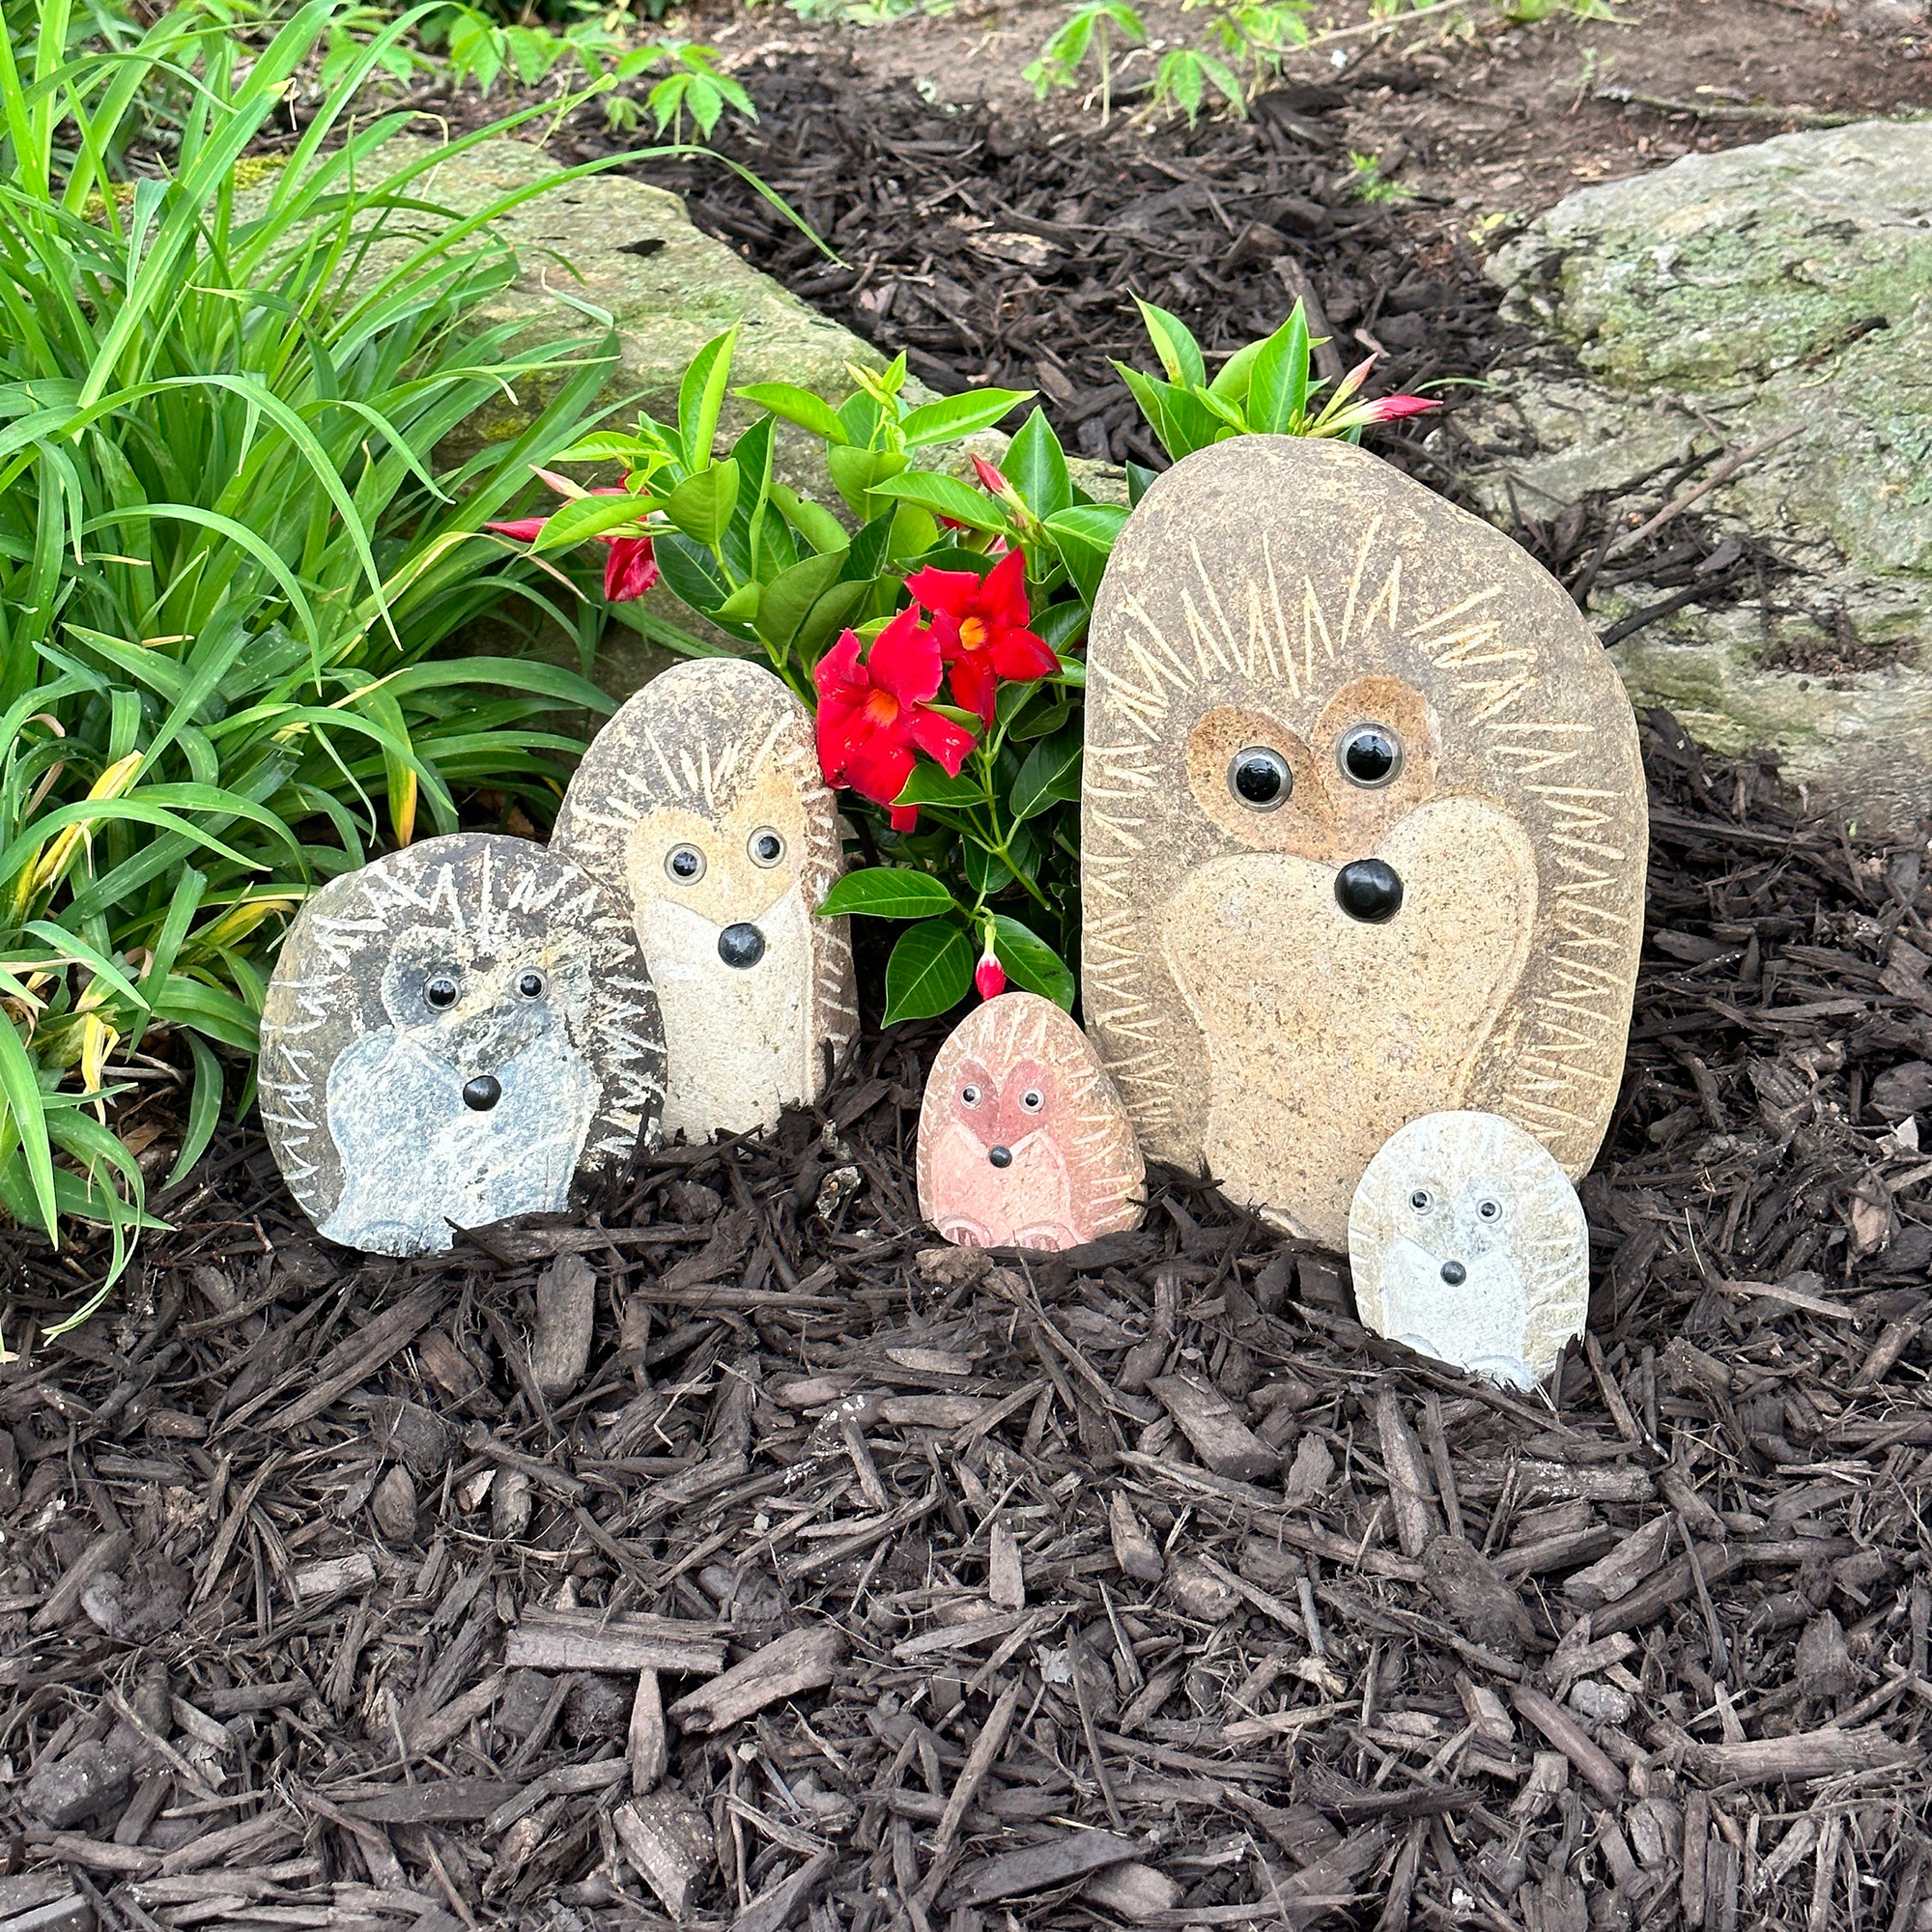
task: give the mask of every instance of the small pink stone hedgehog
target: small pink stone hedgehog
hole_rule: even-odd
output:
[[[1082,1031],[1057,1005],[1030,993],[1009,992],[987,1002],[962,1022],[942,1047],[927,1082],[918,1134],[917,1177],[922,1214],[946,1239],[961,1245],[1063,1250],[1138,1225],[1145,1202],[1144,1166],[1122,1100]]]

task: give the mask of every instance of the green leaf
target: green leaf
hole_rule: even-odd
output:
[[[845,428],[829,403],[810,391],[790,384],[774,383],[748,385],[733,391],[736,395],[819,437],[835,446],[849,443]]]
[[[1027,926],[1007,915],[994,915],[994,952],[1009,977],[1019,987],[1047,999],[1070,1013],[1077,990],[1074,975],[1045,942]]]
[[[950,917],[923,921],[900,935],[889,959],[886,974],[887,1006],[884,1024],[891,1025],[900,1020],[930,1017],[946,1012],[964,999],[970,988],[977,955],[972,941],[962,926]]]
[[[1303,305],[1297,301],[1289,319],[1263,343],[1256,357],[1248,390],[1246,415],[1251,433],[1289,433],[1305,412],[1311,382],[1310,364],[1312,348]]]
[[[910,410],[898,425],[903,445],[908,450],[958,440],[996,424],[1035,393],[988,388],[944,397]]]
[[[866,449],[851,445],[833,445],[826,452],[827,468],[836,485],[855,515],[867,515],[867,493],[877,487],[881,480],[905,469],[908,459],[900,453]]]
[[[639,497],[599,496],[571,499],[550,515],[530,549],[533,554],[567,549],[621,525],[641,522],[645,507]]]
[[[956,907],[953,895],[943,882],[929,874],[904,867],[881,867],[850,872],[836,882],[817,910],[820,917],[861,915],[889,919],[924,919]]]
[[[1014,437],[1000,467],[1027,507],[1037,517],[1044,519],[1072,506],[1076,497],[1063,448],[1042,411],[1036,408]]]
[[[1112,549],[1129,513],[1119,505],[1089,504],[1063,510],[1045,521],[1060,556],[1084,603],[1091,609],[1094,603]]]
[[[958,846],[961,870],[974,892],[984,897],[997,894],[1013,883],[1014,873],[1002,858],[968,838]]]
[[[951,476],[929,471],[908,471],[879,480],[873,486],[873,494],[918,504],[935,514],[976,529],[1011,533],[1005,508],[987,495]]]
[[[937,763],[923,759],[917,763],[895,803],[899,806],[927,805],[945,807],[964,807],[983,804],[986,800],[983,784],[964,775],[949,776]]]
[[[895,513],[890,529],[887,554],[889,561],[896,565],[905,565],[919,560],[935,546],[939,532],[937,523],[931,512],[914,503],[901,502]]]
[[[43,1094],[38,1083],[35,1065],[11,1018],[0,1016],[0,1097],[6,1104],[5,1125],[13,1130],[6,1138],[16,1139],[27,1168],[43,1232],[53,1237],[58,1226],[54,1175]]]
[[[1077,800],[1080,794],[1080,775],[1084,739],[1082,725],[1065,726],[1034,745],[1012,785],[1009,803],[1015,818],[1023,820],[1036,816],[1057,802]]]
[[[842,548],[833,553],[809,556],[781,572],[764,587],[755,626],[765,641],[781,650],[788,647],[812,608],[838,581],[846,554]]]
[[[816,502],[794,492],[775,479],[769,487],[770,497],[785,518],[815,552],[823,554],[844,551],[848,542],[847,532],[835,515]]]
[[[185,1178],[208,1148],[218,1122],[224,1083],[221,1066],[213,1052],[196,1033],[185,1035],[195,1063],[195,1078],[181,1150],[165,1183],[170,1187]]]
[[[727,457],[692,475],[676,487],[665,501],[665,512],[672,525],[695,541],[708,547],[718,545],[728,527],[738,496],[740,472],[735,461]]]
[[[1136,303],[1169,382],[1206,385],[1208,381],[1205,360],[1197,341],[1181,321],[1170,312],[1137,297]]]
[[[873,581],[842,581],[834,584],[813,605],[794,635],[790,644],[794,653],[808,664],[813,664],[837,632],[853,619],[873,587]],[[894,582],[895,592],[900,587]]]
[[[736,326],[709,341],[694,357],[680,384],[678,411],[679,431],[687,469],[696,473],[710,463],[717,425],[728,383],[730,364],[739,329]]]

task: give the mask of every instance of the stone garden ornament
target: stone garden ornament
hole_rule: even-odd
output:
[[[1440,1111],[1402,1127],[1372,1159],[1355,1191],[1349,1226],[1349,1249],[1358,1310],[1369,1327],[1435,1359],[1464,1367],[1503,1383],[1527,1389],[1552,1372],[1566,1343],[1583,1333],[1588,1304],[1588,1229],[1577,1193],[1547,1147],[1513,1122],[1488,1113]]]
[[[944,1043],[928,1077],[918,1130],[917,1179],[921,1213],[946,1239],[961,1245],[1063,1250],[1139,1224],[1145,1200],[1143,1163],[1121,1098],[1080,1028],[1060,1007],[1034,994],[1015,991],[999,995],[972,1012]]]
[[[820,776],[810,719],[796,697],[768,670],[738,659],[718,658],[684,663],[663,673],[623,705],[596,737],[567,790],[553,844],[615,892],[629,912],[661,1001],[669,1059],[664,1132],[693,1140],[775,1125],[784,1106],[816,1099],[858,1023],[848,921],[813,917],[843,867],[836,806]]]
[[[1426,1113],[1473,1108],[1503,1114],[1532,1133],[1573,1178],[1586,1170],[1605,1130],[1620,1080],[1640,937],[1647,833],[1634,720],[1614,671],[1564,591],[1509,540],[1358,449],[1342,443],[1254,435],[1197,451],[1153,483],[1116,544],[1091,629],[1082,814],[1085,998],[1094,1042],[1123,1094],[1147,1155],[1211,1172],[1231,1195],[1300,1236],[1340,1250],[1356,1179],[1394,1130]]]
[[[292,1193],[324,1236],[365,1251],[404,1256],[448,1249],[453,1232],[519,1214],[566,1208],[574,1179],[621,1166],[640,1141],[654,1142],[663,1095],[664,1046],[652,983],[621,908],[573,863],[526,839],[463,833],[414,844],[328,882],[305,903],[283,947],[264,1003],[260,1070],[262,1113],[271,1147]]]

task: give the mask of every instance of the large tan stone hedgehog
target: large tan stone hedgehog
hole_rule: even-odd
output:
[[[1125,1098],[1147,1155],[1211,1172],[1232,1196],[1297,1234],[1340,1250],[1354,1184],[1378,1149],[1404,1123],[1431,1111],[1479,1108],[1519,1122],[1576,1178],[1595,1157],[1618,1092],[1641,933],[1647,819],[1634,719],[1613,667],[1563,590],[1508,539],[1362,451],[1335,442],[1254,435],[1197,451],[1154,482],[1117,543],[1091,626],[1082,811],[1083,994],[1091,1036]]]

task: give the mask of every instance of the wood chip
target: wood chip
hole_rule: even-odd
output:
[[[782,1698],[830,1684],[845,1655],[845,1639],[836,1628],[820,1627],[794,1632],[776,1639],[707,1685],[671,1704],[666,1716],[684,1732],[698,1733],[720,1731]]]
[[[1279,1473],[1282,1459],[1248,1429],[1225,1396],[1209,1382],[1191,1375],[1158,1377],[1149,1384],[1150,1392],[1163,1405],[1206,1465],[1219,1475],[1244,1481]]]

